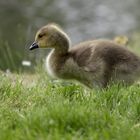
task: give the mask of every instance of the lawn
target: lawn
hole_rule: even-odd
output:
[[[138,84],[128,87],[123,87],[120,85],[114,85],[110,87],[106,90],[85,90],[85,88],[77,84],[65,83],[58,81],[53,81],[49,79],[43,75],[16,75],[0,75],[0,140],[139,140],[140,138],[140,87]]]

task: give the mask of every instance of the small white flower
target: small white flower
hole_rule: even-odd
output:
[[[23,66],[29,66],[27,67],[31,66],[31,62],[26,60],[23,60],[22,63]]]

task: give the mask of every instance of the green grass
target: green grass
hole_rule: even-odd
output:
[[[135,84],[135,85],[128,87],[124,87],[115,85],[111,86],[108,90],[96,91],[98,90],[90,91],[85,91],[85,88],[78,85],[68,83],[54,82],[49,80],[43,76],[38,76],[38,78],[27,76],[14,76],[10,78],[1,74],[0,79],[0,139],[3,140],[139,140],[140,136],[140,86]]]

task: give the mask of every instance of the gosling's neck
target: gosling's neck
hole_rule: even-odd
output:
[[[47,66],[46,66],[48,73],[50,76],[55,78],[56,77],[61,77],[60,74],[61,69],[63,66],[68,57],[67,53],[68,55],[69,44],[68,40],[62,40],[64,41],[60,40],[62,41],[57,42],[50,53],[47,58]]]
[[[50,35],[50,47],[52,47],[53,48],[55,53],[58,54],[62,54],[60,55],[65,54],[68,52],[70,46],[70,42],[71,42],[69,37],[68,36],[64,31],[59,28],[55,26],[54,27],[58,30],[56,32],[52,32],[54,33]]]
[[[52,49],[53,54],[57,55],[62,56],[68,53],[69,46],[58,46]]]
[[[69,44],[64,44],[66,43],[62,44],[56,44],[58,45],[54,47],[51,51],[48,57],[49,57],[49,62],[50,66],[51,66],[55,69],[57,69],[60,65],[64,65],[63,64],[67,58],[68,51],[69,47]]]
[[[58,54],[59,55],[63,55],[67,54],[70,46],[69,40],[66,38],[61,38],[63,37],[59,38],[56,39],[58,39],[55,43],[53,49],[54,47],[54,53]]]

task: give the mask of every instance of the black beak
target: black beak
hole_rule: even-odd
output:
[[[34,49],[39,48],[38,44],[35,42],[30,46],[29,50],[33,50]]]

